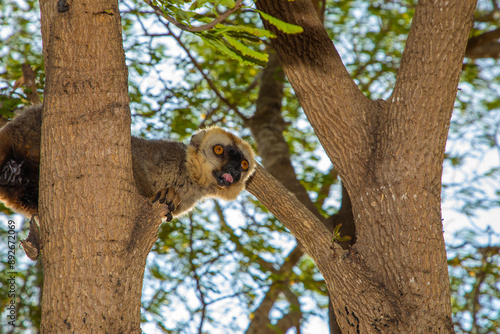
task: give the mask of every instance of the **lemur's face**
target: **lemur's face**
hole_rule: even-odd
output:
[[[215,166],[220,165],[221,167],[213,169],[212,173],[220,187],[228,187],[235,183],[239,182],[242,176],[246,179],[250,165],[248,159],[236,145],[219,143],[213,146],[212,150],[215,158],[219,162],[214,164]]]
[[[197,150],[198,160],[200,171],[204,174],[201,178],[206,180],[207,183],[212,183],[222,189],[228,190],[228,196],[232,197],[230,189],[235,187],[236,195],[244,188],[244,184],[255,168],[254,153],[250,146],[245,142],[231,134],[219,128],[209,128],[198,133],[192,137],[191,144]]]

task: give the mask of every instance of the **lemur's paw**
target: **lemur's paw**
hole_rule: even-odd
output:
[[[157,193],[152,202],[154,203],[157,201],[162,204],[165,204],[166,208],[166,212],[165,216],[168,223],[173,219],[173,213],[179,204],[180,202],[180,198],[173,188],[163,188]]]

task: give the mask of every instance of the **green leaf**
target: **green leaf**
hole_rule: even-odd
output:
[[[336,226],[334,229],[334,234],[336,237],[339,233],[340,228],[342,225],[341,223],[337,225]]]
[[[234,50],[230,48],[223,43],[219,41],[219,40],[209,36],[208,34],[204,35],[200,34],[199,35],[205,42],[221,52],[227,56],[244,64],[251,66],[256,65],[263,66],[259,63],[247,57],[243,57]]]
[[[232,32],[237,32],[246,33],[253,36],[260,38],[266,37],[267,38],[273,38],[277,36],[269,30],[250,27],[248,26],[229,26],[225,28],[225,31]]]
[[[335,242],[342,242],[351,240],[351,237],[349,236],[340,236],[340,228],[342,225],[343,224],[339,224],[335,226],[333,233],[333,237],[332,241]]]
[[[188,12],[178,8],[173,7],[172,10],[173,14],[174,12],[175,18],[179,21],[188,21],[193,14],[192,12]]]
[[[256,11],[265,19],[270,23],[280,30],[288,34],[294,34],[303,32],[303,28],[300,26],[284,22],[274,17],[259,10],[253,9]]]
[[[198,9],[204,6],[205,4],[206,3],[210,1],[211,0],[197,0],[193,2],[190,7],[189,10],[193,10]]]
[[[234,8],[235,4],[236,3],[232,0],[218,0],[219,4],[224,6],[228,8]]]
[[[242,43],[227,34],[223,36],[229,44],[233,46],[236,50],[240,51],[242,54],[247,56],[252,57],[261,61],[266,62],[268,61],[268,54],[264,54],[256,51],[248,47]]]

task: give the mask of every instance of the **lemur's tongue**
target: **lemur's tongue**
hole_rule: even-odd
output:
[[[228,183],[232,184],[233,182],[233,178],[230,174],[226,173],[225,172],[222,176]]]

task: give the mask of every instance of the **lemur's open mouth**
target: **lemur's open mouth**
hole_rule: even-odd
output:
[[[226,172],[222,171],[216,172],[214,170],[214,175],[217,181],[218,186],[223,188],[229,186],[238,181],[239,177],[238,179],[234,174],[233,176],[230,172]]]
[[[233,178],[230,173],[225,173],[221,176],[227,183],[232,184],[234,179]]]
[[[227,173],[223,173],[223,174],[217,177],[218,185],[221,187],[227,187],[233,184],[234,180],[233,176],[231,174]]]

